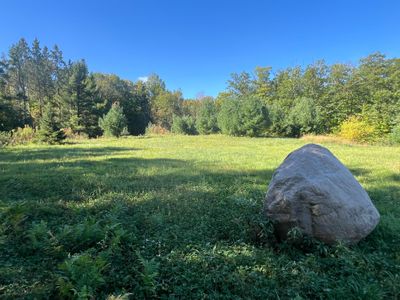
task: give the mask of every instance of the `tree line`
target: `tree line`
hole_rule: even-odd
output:
[[[84,60],[66,61],[57,44],[50,49],[35,39],[31,45],[21,38],[0,61],[0,131],[9,131],[18,127],[28,126],[37,129],[46,127],[50,130],[67,129],[76,134],[85,134],[91,138],[107,133],[118,135],[122,133],[136,135],[144,133],[149,124],[177,133],[194,134],[207,134],[221,132],[225,134],[240,136],[279,136],[296,137],[306,134],[325,134],[337,131],[345,124],[359,123],[361,128],[368,126],[376,136],[388,135],[399,130],[400,118],[400,59],[387,57],[380,53],[374,53],[360,60],[357,65],[339,63],[330,65],[321,60],[305,67],[297,66],[275,71],[270,67],[257,67],[252,73],[246,72],[232,74],[225,89],[215,98],[184,99],[181,92],[168,90],[164,81],[156,74],[149,75],[148,80],[132,82],[114,75],[90,72]]]

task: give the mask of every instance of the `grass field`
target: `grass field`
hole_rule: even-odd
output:
[[[328,142],[324,144],[349,168],[368,192],[381,214],[381,222],[373,233],[358,245],[350,248],[340,245],[331,247],[312,241],[293,238],[284,243],[274,241],[271,224],[260,215],[265,194],[272,174],[288,153],[306,143],[302,140],[235,138],[216,135],[212,136],[165,136],[86,140],[60,146],[30,145],[0,149],[0,298],[104,298],[131,293],[130,298],[209,299],[367,299],[400,299],[400,147],[341,145]]]

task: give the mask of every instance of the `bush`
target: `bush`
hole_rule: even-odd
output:
[[[22,128],[18,128],[12,131],[12,136],[13,144],[23,144],[28,143],[34,141],[36,134],[35,130],[31,127],[27,125],[24,125],[26,126]]]
[[[178,134],[184,134],[193,135],[197,134],[195,123],[194,119],[190,116],[184,116],[180,117],[175,115],[173,118],[173,124],[172,122],[171,132]]]
[[[129,136],[130,134],[127,126],[125,126],[122,131],[121,134],[121,136]]]
[[[40,120],[39,128],[37,136],[38,141],[50,144],[57,144],[62,142],[66,137],[64,133],[61,129],[59,125],[56,121],[53,109],[50,104],[45,106],[43,114]],[[29,130],[26,131],[29,133]]]
[[[164,127],[163,127],[160,125],[154,124],[150,122],[146,128],[145,131],[145,135],[161,135],[168,134],[169,132],[169,130]]]
[[[9,132],[4,131],[0,133],[0,147],[3,147],[8,145],[12,145],[25,144],[34,141],[35,137],[35,130],[26,124],[25,127],[15,129]]]
[[[118,103],[113,103],[112,107],[108,113],[101,118],[99,120],[99,125],[100,127],[103,131],[105,136],[109,136],[118,137],[123,133],[124,129],[127,125],[127,121],[122,109],[119,105]]]
[[[0,148],[11,144],[12,140],[12,136],[10,132],[4,131],[0,131]]]
[[[64,128],[63,130],[67,139],[79,140],[88,139],[89,137],[86,133],[82,132],[75,132],[72,128],[68,127],[69,128]]]
[[[400,144],[400,124],[396,126],[392,129],[392,130],[389,135],[389,141],[396,144]]]
[[[200,107],[197,117],[196,122],[196,130],[201,134],[210,134],[215,133],[219,130],[217,122],[217,111],[214,100],[209,99],[205,99],[207,100],[204,100]]]
[[[377,140],[377,131],[375,127],[367,122],[361,118],[357,116],[352,116],[341,124],[339,128],[339,136],[345,139],[356,142],[363,142],[361,143],[369,142],[373,142]]]

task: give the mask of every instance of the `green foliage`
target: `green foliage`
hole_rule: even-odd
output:
[[[194,119],[190,116],[186,115],[187,116],[176,116],[176,114],[173,118],[173,122],[172,124],[171,131],[172,133],[193,135],[197,134],[195,123]]]
[[[104,236],[104,230],[102,226],[93,218],[87,218],[84,222],[72,225],[65,225],[61,227],[57,233],[57,238],[61,246],[70,253],[74,253],[80,250],[89,248],[101,241]]]
[[[133,83],[127,80],[124,80],[115,75],[111,75],[96,73],[94,77],[97,89],[101,103],[98,105],[100,114],[105,114],[111,107],[113,102],[118,102],[123,109],[127,120],[127,128],[130,133],[135,135],[138,134],[143,134],[147,125],[150,120],[149,94],[144,83],[140,81],[136,83]]]
[[[261,136],[265,131],[270,124],[269,114],[266,106],[257,98],[253,96],[249,96],[241,100],[241,106],[240,113],[241,123],[240,130],[244,135],[252,137]]]
[[[65,135],[62,129],[61,130],[57,121],[56,121],[52,106],[49,104],[45,106],[42,117],[41,117],[39,129],[37,133],[37,137],[38,141],[45,143],[52,144],[59,144],[65,139]]]
[[[258,99],[252,96],[248,96],[244,97],[232,97],[223,101],[221,107],[218,117],[218,123],[222,133],[235,136],[241,136],[245,135],[252,136],[260,136],[267,128],[270,123],[268,111],[265,105]]]
[[[165,82],[156,74],[150,74],[147,79],[145,83],[146,87],[149,92],[151,98],[153,99],[159,95],[167,91]]]
[[[159,263],[153,258],[149,260],[144,259],[140,253],[141,252],[137,252],[137,255],[142,268],[142,270],[140,273],[144,289],[145,295],[148,297],[155,296],[158,285],[157,280],[156,280],[159,275]]]
[[[298,137],[304,134],[315,133],[319,133],[319,117],[317,113],[315,104],[313,100],[308,98],[301,98],[297,100],[295,106],[291,109],[289,114],[284,120],[284,126],[286,129],[286,135],[293,137]]]
[[[63,101],[67,103],[70,107],[69,111],[65,113],[69,118],[68,127],[71,127],[75,132],[79,133],[83,132],[91,137],[96,137],[99,133],[98,122],[99,116],[98,107],[100,100],[97,90],[94,77],[90,75],[86,64],[84,60],[81,60],[71,65],[70,75],[64,88]]]
[[[290,151],[304,145],[305,141],[296,139],[237,138],[221,135],[196,136],[170,135],[128,138],[121,139],[76,140],[72,143],[54,147],[41,144],[31,144],[5,148],[0,151],[1,172],[0,177],[0,269],[1,294],[4,298],[69,299],[74,298],[105,299],[113,294],[138,299],[196,298],[225,299],[291,299],[295,298],[312,299],[397,299],[400,292],[398,247],[400,243],[399,208],[400,187],[397,168],[400,154],[398,146],[343,145],[322,141],[353,173],[368,192],[381,215],[381,222],[371,234],[357,245],[349,247],[343,245],[329,246],[311,239],[295,228],[286,241],[277,241],[274,232],[274,224],[265,217],[262,210],[266,188],[274,170]]]
[[[10,132],[4,131],[0,131],[0,148],[11,144],[12,142],[12,136]]]
[[[280,104],[274,103],[270,105],[269,106],[269,114],[271,122],[271,125],[269,129],[269,132],[271,135],[282,136],[286,135],[286,129],[285,125],[286,125],[285,119],[287,115]]]
[[[227,98],[222,102],[220,110],[218,116],[218,125],[224,135],[225,134],[235,136],[242,134],[241,127],[240,104],[240,100],[237,98]]]
[[[218,126],[217,117],[217,109],[214,100],[210,99],[207,99],[203,100],[198,111],[197,117],[196,120],[196,130],[197,130],[199,134],[210,134],[215,133],[219,130]]]
[[[111,109],[112,103],[118,102],[124,111],[129,134],[138,135],[145,133],[146,127],[150,122],[168,131],[172,128],[174,116],[190,116],[196,120],[196,131],[203,135],[218,132],[220,126],[224,134],[240,136],[259,136],[263,135],[297,137],[306,134],[333,134],[340,125],[354,115],[360,116],[375,129],[381,141],[386,140],[396,124],[395,119],[400,112],[399,74],[400,58],[388,58],[380,53],[374,53],[360,60],[356,67],[350,64],[338,64],[328,65],[322,60],[306,66],[294,66],[274,72],[271,67],[257,67],[254,72],[232,73],[225,91],[220,92],[215,102],[208,97],[196,99],[184,99],[180,90],[171,91],[156,73],[135,82],[125,80],[117,76],[99,73],[91,74],[84,60],[67,63],[56,44],[51,50],[35,39],[30,46],[23,38],[10,47],[6,56],[0,60],[0,131],[8,131],[28,125],[36,130],[40,125],[46,105],[52,104],[55,119],[61,128],[71,128],[75,137],[85,136],[94,137],[100,136],[99,119]]]
[[[1,90],[0,93],[0,131],[10,131],[18,127],[23,126],[20,113],[17,108],[13,105],[11,101],[2,97]]]
[[[29,143],[34,141],[35,139],[36,133],[34,129],[26,125],[25,127],[21,128],[19,127],[11,131],[0,131],[0,147],[3,147],[9,145],[20,145]]]
[[[172,124],[174,115],[181,115],[181,109],[183,100],[181,92],[177,91],[173,92],[167,91],[163,91],[158,94],[151,100],[151,104],[152,120],[155,124],[159,125],[167,129],[171,129]]]
[[[74,255],[70,257],[59,266],[62,273],[57,282],[60,293],[61,296],[66,298],[81,299],[90,299],[94,298],[95,292],[105,281],[102,275],[103,271],[107,263],[98,257],[94,258],[90,255],[85,253],[84,254]]]
[[[103,131],[105,136],[109,136],[118,137],[123,133],[125,128],[126,128],[127,122],[122,107],[120,107],[118,103],[114,103],[109,112],[101,118],[99,120],[99,125],[100,127]]]
[[[26,125],[22,128],[18,127],[17,129],[12,130],[12,141],[13,145],[25,144],[31,142],[35,140],[36,133],[34,129],[31,127],[27,125]]]
[[[399,144],[400,144],[400,124],[393,127],[393,128],[389,135],[389,139],[392,143]]]

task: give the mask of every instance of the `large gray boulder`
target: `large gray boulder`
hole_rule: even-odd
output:
[[[290,153],[275,172],[270,183],[264,205],[264,214],[276,223],[276,232],[280,238],[284,239],[291,228],[298,227],[306,234],[329,244],[333,244],[339,241],[349,244],[355,244],[370,233],[378,224],[380,216],[366,192],[347,168],[327,149],[321,146],[313,144],[308,144]]]

